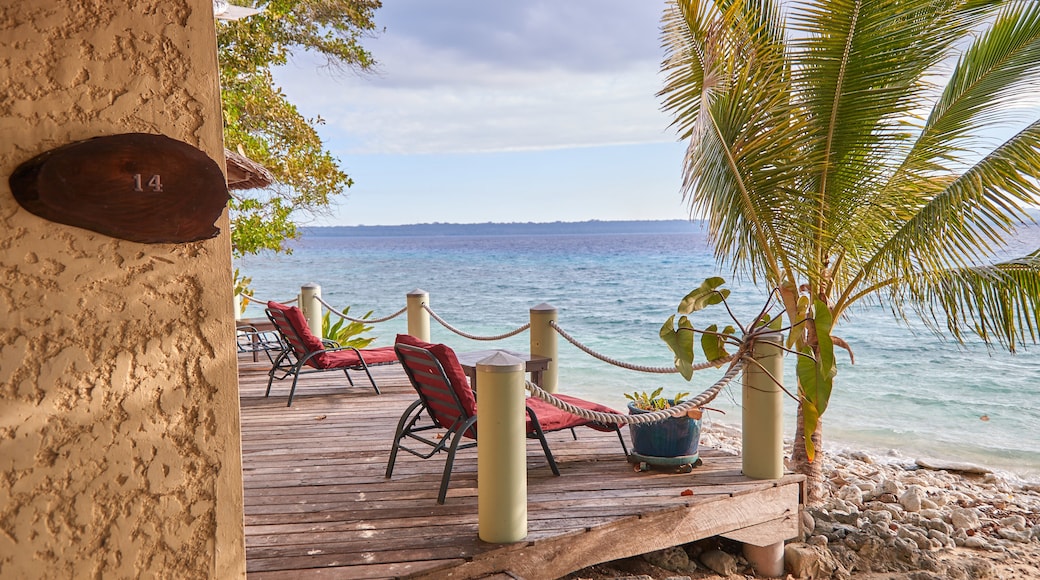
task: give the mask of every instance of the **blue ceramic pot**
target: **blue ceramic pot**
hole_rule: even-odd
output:
[[[633,450],[640,455],[658,457],[672,457],[695,456],[698,452],[701,421],[687,416],[669,418],[663,421],[645,424],[628,424]],[[634,403],[628,403],[629,415],[636,415],[651,412],[634,407]]]

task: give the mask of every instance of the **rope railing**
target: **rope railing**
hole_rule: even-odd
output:
[[[265,305],[269,302],[272,302],[269,300],[265,300],[244,294],[240,294],[244,306],[250,302],[253,302],[258,304]],[[298,296],[288,300],[281,300],[273,301],[282,304],[290,304],[294,303],[298,301]]]
[[[745,328],[743,337],[720,337],[728,344],[737,346],[735,354],[690,366],[692,371],[728,366],[721,378],[695,397],[684,400],[668,408],[629,414],[595,411],[577,406],[526,380],[526,388],[532,397],[586,420],[607,425],[646,425],[694,414],[716,398],[749,365],[753,365],[763,372],[744,375],[745,409],[754,408],[771,427],[752,432],[750,445],[756,449],[777,446],[776,450],[754,467],[755,478],[773,478],[782,476],[782,438],[777,434],[779,427],[772,424],[767,416],[779,416],[779,396],[773,396],[777,391],[774,386],[785,392],[782,382],[782,367],[775,363],[769,346],[760,356],[754,347],[757,340],[764,340],[782,350],[781,330],[758,325]],[[647,366],[619,360],[596,351],[575,338],[555,322],[557,310],[547,303],[531,308],[531,321],[511,331],[493,336],[480,336],[465,332],[452,325],[429,307],[427,292],[417,289],[407,294],[407,306],[389,316],[373,319],[351,317],[335,308],[320,297],[320,286],[309,284],[301,288],[301,297],[281,302],[287,304],[295,302],[310,305],[312,296],[331,313],[354,323],[371,324],[385,322],[408,313],[408,333],[429,341],[429,316],[449,331],[464,338],[480,341],[498,341],[530,330],[532,337],[532,355],[554,360],[559,356],[553,331],[576,348],[602,362],[627,370],[656,374],[674,374],[682,372],[676,367]],[[555,366],[550,365],[541,376],[546,389],[556,390],[558,377]],[[312,308],[307,322],[313,328],[321,323],[321,308]],[[242,294],[244,301],[263,304],[268,301]]]
[[[722,389],[738,375],[744,366],[743,353],[747,352],[747,347],[743,346],[738,352],[724,358],[694,365],[693,370],[702,370],[732,363],[726,373],[714,384],[699,395],[666,409],[633,415],[597,412],[578,407],[549,393],[530,381],[526,382],[527,387],[535,397],[572,414],[597,422],[623,425],[628,424],[646,424],[660,422],[672,417],[679,417],[714,400]],[[550,326],[573,345],[590,355],[604,362],[630,370],[662,374],[678,373],[676,368],[651,367],[622,362],[598,353],[575,339],[551,320]],[[501,335],[488,337],[477,336],[461,331],[448,323],[427,305],[423,303],[423,308],[438,322],[449,330],[463,337],[475,340],[499,340],[511,337],[530,328],[530,322],[514,330]]]
[[[430,316],[447,329],[456,334],[465,338],[480,341],[493,341],[500,340],[514,336],[529,329],[531,324],[527,323],[512,331],[500,335],[492,336],[478,336],[467,333],[451,325],[437,314],[427,305],[423,304],[424,310],[430,314]]]
[[[618,360],[599,353],[575,339],[552,320],[549,325],[559,334],[578,349],[603,362],[629,370],[648,373],[665,374],[672,374],[680,372],[676,367],[655,367],[639,365]],[[693,365],[692,370],[696,371],[721,366],[732,361],[736,358],[736,354],[723,358]]]
[[[530,381],[526,381],[527,388],[533,396],[560,409],[589,420],[607,424],[625,425],[630,424],[646,424],[660,422],[672,417],[679,417],[685,415],[691,410],[701,407],[715,399],[721,390],[733,380],[741,371],[744,365],[744,359],[735,355],[736,359],[724,375],[715,383],[696,397],[684,401],[666,409],[633,415],[598,412],[578,407],[553,395],[542,389]]]
[[[730,364],[729,368],[721,378],[696,397],[685,400],[669,408],[632,415],[594,411],[579,407],[557,397],[530,381],[525,383],[532,396],[574,415],[596,422],[621,425],[654,423],[681,416],[710,402],[742,371],[753,349],[753,343],[757,334],[753,332],[746,336],[735,353],[724,358],[693,365],[692,370],[696,371]],[[679,372],[678,368],[647,366],[622,361],[598,352],[573,337],[553,320],[549,320],[548,325],[569,343],[583,352],[602,362],[628,370],[657,374],[674,374]],[[448,330],[462,337],[479,341],[496,341],[512,337],[532,328],[529,322],[511,331],[493,336],[480,336],[465,332],[450,324],[423,302],[421,306],[431,317]],[[320,296],[316,294],[317,301],[331,313],[347,321],[366,324],[382,323],[393,319],[409,311],[407,306],[385,317],[373,319],[352,317],[332,306]],[[242,294],[242,300],[263,304],[269,301]],[[298,302],[298,298],[279,302],[286,304]]]
[[[396,312],[386,317],[372,319],[370,318],[364,318],[360,319],[349,316],[333,307],[320,296],[314,297],[326,308],[332,313],[347,321],[366,324],[375,324],[385,322],[394,319],[407,311],[407,307],[403,308]]]

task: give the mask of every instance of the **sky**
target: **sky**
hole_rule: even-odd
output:
[[[307,225],[386,225],[439,222],[453,223],[684,219],[689,215],[680,190],[684,144],[679,141],[655,94],[662,88],[660,22],[666,0],[525,0],[521,2],[458,0],[386,0],[374,17],[380,33],[364,42],[378,63],[376,72],[359,74],[328,71],[313,55],[299,55],[274,73],[276,81],[305,117],[326,120],[317,130],[328,148],[355,183],[336,203],[331,214]]]

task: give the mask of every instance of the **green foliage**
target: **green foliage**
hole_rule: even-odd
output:
[[[677,308],[677,312],[684,314],[690,314],[702,310],[708,306],[721,303],[729,296],[730,292],[728,289],[719,289],[725,282],[723,278],[719,277],[712,277],[706,279],[698,288],[692,291],[683,298]]]
[[[665,409],[679,404],[691,394],[687,392],[678,392],[670,399],[660,396],[664,389],[659,387],[651,393],[636,391],[632,393],[626,393],[625,397],[633,402],[637,408],[649,411],[653,411]]]
[[[694,372],[695,348],[695,334],[701,333],[701,348],[705,355],[707,361],[715,361],[730,356],[725,347],[727,341],[736,342],[733,338],[736,332],[734,326],[727,326],[721,332],[715,323],[701,330],[696,329],[686,314],[699,311],[709,306],[723,303],[731,291],[720,287],[726,282],[720,276],[707,279],[696,289],[687,294],[680,302],[677,308],[678,313],[683,314],[676,323],[675,315],[670,316],[661,327],[659,335],[673,353],[676,367],[680,373],[687,381],[691,380]]]
[[[799,428],[809,462],[815,453],[810,439],[826,409],[836,371],[834,348],[848,346],[831,332],[857,301],[887,302],[898,317],[913,311],[936,331],[962,341],[969,332],[1012,351],[1024,340],[1037,341],[1040,327],[1040,252],[1000,261],[1020,226],[1032,221],[1026,209],[1040,204],[1040,122],[1034,109],[1011,105],[1040,86],[1040,2],[1017,0],[1001,2],[910,0],[843,1],[835,0],[675,0],[663,20],[666,83],[660,95],[681,137],[690,141],[684,163],[684,194],[693,215],[708,219],[709,240],[720,263],[780,291],[791,328],[787,347],[797,352],[803,422]],[[996,125],[1015,129],[1002,145],[993,138]]]
[[[676,367],[686,380],[691,380],[693,374],[694,352],[694,329],[687,316],[680,317],[677,326],[674,320],[676,315],[672,315],[663,325],[660,330],[659,335],[673,353]]]
[[[234,290],[233,295],[236,296],[241,295],[247,297],[251,297],[254,295],[254,291],[250,286],[253,278],[242,276],[238,268],[234,268],[233,277]],[[243,314],[248,304],[248,299],[243,299],[239,307],[241,311],[237,314]]]
[[[711,361],[726,358],[729,354],[725,347],[726,343],[726,337],[732,337],[736,331],[734,327],[730,325],[719,331],[718,325],[712,324],[705,328],[701,336],[701,346],[707,360]]]
[[[292,54],[307,51],[324,56],[332,69],[366,71],[374,65],[373,57],[361,44],[361,38],[375,30],[374,11],[381,6],[380,0],[254,0],[240,3],[263,9],[260,14],[235,21],[217,21],[217,34],[225,144],[267,168],[275,175],[277,184],[268,190],[235,191],[230,205],[233,249],[236,256],[258,253],[263,250],[287,251],[284,241],[298,237],[297,223],[301,218],[325,211],[333,197],[342,193],[353,181],[339,168],[339,161],[328,152],[314,127],[325,122],[320,118],[305,118],[274,83],[271,68],[286,64]]]
[[[364,333],[372,331],[374,327],[359,322],[351,321],[338,317],[335,323],[331,323],[331,312],[325,312],[322,318],[322,335],[324,339],[333,341],[342,347],[352,347],[360,349],[367,347],[374,341],[375,337],[368,338],[359,336]],[[349,315],[349,306],[341,310],[344,314]],[[370,311],[361,318],[366,320],[373,313]]]

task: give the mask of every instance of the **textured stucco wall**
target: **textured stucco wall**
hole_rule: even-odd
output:
[[[218,224],[223,233],[216,239],[186,244],[138,244],[47,221],[22,209],[12,196],[7,179],[20,162],[60,145],[100,135],[134,132],[161,133],[199,147],[223,164],[219,100],[211,0],[5,0],[0,3],[0,578],[231,578],[244,576],[241,470],[236,364],[233,349],[230,248],[226,214]]]

